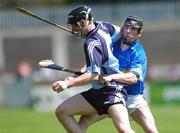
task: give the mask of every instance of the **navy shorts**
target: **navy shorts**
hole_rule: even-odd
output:
[[[106,114],[108,114],[107,109],[108,111],[109,106],[116,104],[122,104],[126,106],[127,97],[127,93],[125,89],[120,89],[122,90],[117,89],[114,87],[109,87],[107,86],[97,90],[93,89],[93,88],[87,91],[81,93],[84,98],[96,109],[99,115]]]

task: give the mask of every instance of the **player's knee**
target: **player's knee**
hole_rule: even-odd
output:
[[[119,131],[119,133],[136,133],[131,129],[127,129],[121,128]]]
[[[55,111],[56,116],[60,119],[61,118],[64,116],[65,116],[65,112],[66,112],[64,108],[60,105],[60,106],[57,107]]]
[[[158,133],[157,129],[155,128],[147,128],[145,132],[148,133]]]
[[[153,121],[152,123],[148,122],[150,123],[146,124],[144,129],[146,133],[158,133],[158,131]]]
[[[115,127],[118,129],[119,133],[136,133],[130,128],[132,127],[122,124],[120,124]]]
[[[86,129],[90,126],[90,122],[91,122],[87,117],[83,117],[83,115],[80,119],[79,123],[81,127],[81,128]]]

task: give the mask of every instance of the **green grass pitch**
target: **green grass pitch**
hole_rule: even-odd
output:
[[[66,133],[62,126],[59,124],[55,116],[54,112],[37,112],[32,109],[16,108],[0,108],[0,133]],[[180,131],[180,105],[158,105],[160,106],[155,105],[157,106],[152,106],[151,109],[155,118],[158,129],[160,133],[179,133]],[[88,133],[115,133],[117,132],[114,127],[112,123],[111,119],[107,118],[93,125],[88,129]],[[135,122],[131,122],[132,128],[138,133],[143,133],[143,131]]]

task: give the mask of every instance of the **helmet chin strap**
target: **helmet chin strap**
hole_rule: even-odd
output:
[[[83,27],[78,21],[77,23],[81,30],[81,36],[79,37],[86,37],[86,28],[89,24],[91,22],[87,19],[89,19],[89,13],[91,12],[91,8],[89,8],[86,13],[85,21],[85,25]]]
[[[86,32],[87,28],[86,30],[87,26],[91,23],[90,22],[89,20],[86,20],[83,27],[80,23],[81,22],[77,22],[77,24],[81,30],[81,32],[78,32],[76,33],[78,37],[83,37],[81,38],[86,37]]]

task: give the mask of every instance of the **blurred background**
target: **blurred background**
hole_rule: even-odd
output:
[[[122,25],[127,16],[132,15],[138,16],[144,19],[144,26],[143,35],[141,39],[147,53],[148,59],[148,72],[146,82],[146,97],[151,105],[156,107],[160,106],[180,105],[180,51],[180,1],[178,0],[123,0],[39,0],[0,0],[0,109],[15,107],[29,108],[39,112],[49,111],[53,111],[57,105],[65,99],[75,94],[88,88],[90,86],[84,86],[76,89],[65,91],[59,94],[55,94],[51,89],[52,82],[59,79],[63,79],[70,74],[63,72],[58,72],[54,70],[40,69],[38,65],[38,61],[45,59],[52,59],[54,62],[63,66],[77,70],[84,65],[83,44],[83,40],[75,38],[71,34],[31,17],[23,15],[16,11],[16,7],[22,7],[43,18],[66,27],[67,15],[71,9],[81,4],[87,5],[91,7],[95,22],[96,21],[107,21],[120,26]]]

